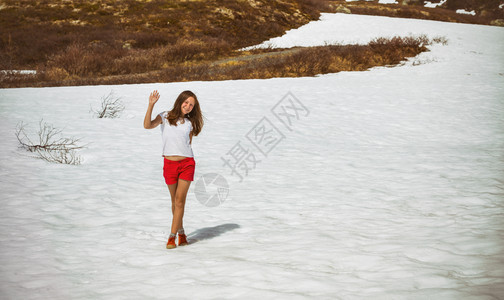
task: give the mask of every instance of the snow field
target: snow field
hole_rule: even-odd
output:
[[[500,299],[504,293],[503,217],[504,207],[504,59],[504,32],[503,28],[406,19],[324,13],[320,21],[309,24],[271,41],[278,47],[323,44],[327,41],[364,42],[376,36],[417,34],[448,37],[448,45],[432,45],[428,51],[395,68],[377,68],[364,72],[345,72],[309,78],[209,82],[0,90],[0,183],[2,207],[0,211],[0,294],[7,299],[163,299],[184,287],[188,291],[177,298],[218,299],[242,298],[319,299]],[[230,197],[222,205],[212,208],[201,205],[190,188],[184,221],[191,245],[173,250],[164,249],[171,222],[169,194],[162,177],[160,130],[146,131],[142,126],[148,95],[155,88],[162,94],[154,113],[169,109],[177,95],[186,88],[196,92],[207,120],[202,134],[194,139],[197,177],[212,172],[221,174],[230,182]],[[22,120],[35,130],[41,118],[88,144],[80,166],[55,165],[27,157],[17,146],[14,126]],[[255,152],[261,162],[239,183],[220,160],[238,141],[253,150],[245,135],[266,115],[286,137],[266,158]],[[290,91],[309,109],[309,115],[297,121],[290,132],[276,121],[269,110]],[[112,89],[125,101],[126,110],[120,119],[94,120],[88,109]]]

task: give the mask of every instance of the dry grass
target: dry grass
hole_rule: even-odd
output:
[[[257,79],[261,78],[314,76],[319,74],[334,73],[345,71],[361,71],[377,66],[389,66],[396,65],[407,58],[415,56],[421,52],[427,50],[426,46],[433,42],[446,43],[446,38],[436,38],[432,41],[424,36],[410,37],[379,38],[372,41],[367,45],[329,45],[325,46],[287,49],[278,49],[254,50],[233,58],[224,59],[216,62],[209,60],[191,64],[183,62],[167,66],[160,71],[130,75],[132,74],[105,76],[100,78],[71,76],[60,69],[52,69],[53,75],[49,72],[31,77],[32,83],[38,86],[42,81],[44,85],[74,85],[97,84],[117,84],[151,82],[163,82],[213,80]],[[10,81],[9,85],[14,86],[20,82]],[[29,76],[23,79],[29,81]]]
[[[71,44],[63,51],[57,54],[50,56],[46,64],[43,68],[39,68],[39,72],[48,74],[48,80],[60,80],[80,78],[84,77],[120,75],[143,73],[155,70],[159,70],[166,67],[181,64],[190,61],[194,62],[214,60],[230,53],[232,49],[230,45],[224,41],[209,38],[203,40],[195,39],[197,40],[181,39],[174,44],[148,49],[127,49],[123,47],[106,45],[98,42],[86,45],[79,43]],[[64,72],[56,72],[58,76],[51,76],[56,70],[64,70]]]
[[[58,85],[100,83],[113,83],[117,80],[129,82],[133,78],[148,82],[155,80],[149,75],[164,69],[182,65],[206,62],[236,55],[234,50],[259,43],[269,38],[283,34],[286,30],[303,25],[319,16],[318,10],[299,4],[297,0],[285,0],[279,1],[257,0],[236,1],[226,0],[193,1],[135,0],[49,1],[3,0],[0,12],[0,70],[37,70],[37,76],[5,72],[0,74],[0,87]]]
[[[314,76],[320,74],[334,73],[342,71],[361,71],[377,66],[394,65],[399,63],[407,57],[411,57],[427,50],[426,46],[431,42],[425,37],[396,37],[389,39],[381,38],[373,40],[367,45],[333,45],[314,47],[299,48],[295,51],[289,50],[278,51],[276,55],[259,56],[255,59],[234,59],[218,65],[203,64],[188,66],[177,66],[164,70],[159,78],[163,81],[223,80],[286,77]]]
[[[381,5],[375,2],[352,2],[324,0],[284,0],[280,1],[254,0],[233,1],[229,0],[190,1],[136,0],[49,1],[3,0],[0,12],[0,70],[38,70],[36,75],[0,72],[0,87],[45,86],[95,84],[110,84],[189,80],[212,80],[246,78],[265,78],[283,76],[308,76],[343,70],[362,70],[374,65],[394,64],[419,50],[402,46],[392,52],[392,42],[388,42],[387,47],[372,43],[365,48],[354,46],[336,46],[308,49],[256,57],[257,51],[244,60],[233,60],[234,57],[244,55],[238,49],[259,43],[318,18],[320,11],[336,11],[349,8],[353,13],[407,17],[486,24],[487,19],[459,14],[447,9],[428,9],[416,6],[390,5]]]
[[[374,2],[361,1],[351,2],[347,2],[343,0],[336,1],[330,1],[329,7],[321,11],[330,12],[345,12],[355,14],[373,15],[395,17],[435,20],[440,21],[479,24],[492,25],[496,19],[500,19],[504,18],[504,9],[498,9],[498,1],[494,0],[448,0],[446,4],[442,7],[434,8],[428,8],[417,5],[381,4]],[[459,14],[454,11],[459,8],[464,8],[470,11],[474,9],[478,12],[476,16],[464,14]],[[467,4],[470,2],[474,4],[471,5]]]
[[[152,49],[162,47],[189,40],[205,43],[213,39],[213,46],[220,41],[235,49],[259,43],[266,39],[280,35],[288,29],[302,25],[319,16],[313,12],[304,13],[296,0],[271,1],[263,0],[238,1],[224,0],[196,1],[164,1],[160,0],[144,1],[129,0],[71,1],[35,1],[3,0],[3,7],[0,11],[0,70],[47,68],[48,57],[54,60],[56,55],[64,55],[68,48],[78,44],[81,51],[94,52],[90,47],[98,45],[104,50],[117,52],[118,48],[134,49]],[[132,54],[125,51],[121,56]]]

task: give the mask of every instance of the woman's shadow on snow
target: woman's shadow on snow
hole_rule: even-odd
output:
[[[189,234],[188,235],[188,240],[189,244],[192,244],[197,242],[200,241],[214,238],[234,229],[240,228],[241,227],[237,224],[233,224],[229,223],[228,224],[224,224],[212,227],[208,227],[199,229]]]

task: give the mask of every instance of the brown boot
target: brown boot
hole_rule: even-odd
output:
[[[178,234],[178,244],[179,246],[183,246],[188,245],[187,238],[188,237],[184,234]]]
[[[177,237],[173,236],[175,237],[169,237],[166,247],[168,249],[172,249],[177,247],[175,243],[175,238]]]

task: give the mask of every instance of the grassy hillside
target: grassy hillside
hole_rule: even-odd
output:
[[[0,87],[128,83],[185,80],[163,75],[172,70],[198,70],[201,75],[200,79],[211,80],[220,78],[211,75],[223,73],[215,69],[220,67],[230,69],[228,64],[214,63],[248,55],[253,59],[257,53],[241,52],[237,50],[283,34],[286,30],[298,27],[318,18],[321,12],[340,12],[434,19],[439,20],[488,24],[490,19],[479,16],[461,15],[447,9],[429,9],[413,5],[382,5],[375,2],[353,2],[321,0],[241,0],[237,1],[225,0],[97,0],[87,1],[65,0],[48,1],[4,0],[0,2],[0,70],[36,70],[37,74],[19,74],[8,71],[0,72]],[[295,75],[292,70],[289,76]]]
[[[0,14],[0,45],[2,69],[19,68],[35,68],[48,60],[53,56],[66,52],[69,46],[76,45],[90,49],[101,49],[93,52],[113,51],[111,57],[125,56],[128,50],[147,49],[172,45],[181,40],[190,40],[204,44],[210,43],[215,50],[248,46],[262,41],[266,38],[280,35],[287,29],[300,26],[317,17],[317,12],[309,9],[293,0],[278,1],[256,0],[241,1],[213,0],[200,1],[192,0],[183,1],[139,0],[49,1],[4,0],[1,5]]]
[[[504,0],[448,0],[441,6],[434,8],[423,7],[426,1],[418,0],[396,0],[400,3],[408,2],[408,5],[398,4],[379,4],[377,0],[373,1],[357,1],[347,2],[343,0],[327,1],[328,6],[324,11],[358,14],[386,16],[394,17],[424,19],[451,22],[492,25],[504,25],[504,8],[500,8],[499,5],[504,3]],[[475,11],[476,15],[460,14],[455,12],[458,9],[464,9],[468,11]],[[431,0],[432,3],[440,3],[441,0]]]

